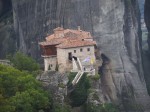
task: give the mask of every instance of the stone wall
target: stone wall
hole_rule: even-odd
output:
[[[44,57],[44,61],[45,71],[51,70],[54,71],[56,70],[57,57],[55,56],[51,56],[49,57]]]
[[[70,48],[68,49],[59,49],[58,47],[57,51],[57,55],[58,63],[60,70],[61,71],[65,70],[66,71],[70,71],[72,68],[72,61],[71,63],[68,59],[68,53],[71,52],[73,57],[74,56],[75,56],[79,58],[81,62],[86,58],[89,57],[93,60],[94,63],[95,61],[95,50],[94,46],[87,46],[85,47]],[[90,51],[86,50],[89,48],[90,48]],[[79,50],[82,49],[82,52]],[[75,50],[76,52],[73,51]],[[90,62],[89,63],[90,65]]]

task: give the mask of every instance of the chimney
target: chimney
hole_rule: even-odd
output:
[[[79,25],[78,27],[78,31],[80,31],[81,30]]]
[[[55,37],[59,38],[64,37],[64,29],[61,27],[57,27],[59,28],[54,29],[54,33]]]

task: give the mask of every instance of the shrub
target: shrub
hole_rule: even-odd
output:
[[[100,74],[96,74],[93,76],[91,76],[91,79],[95,80],[99,80],[100,78]]]
[[[77,73],[78,72],[70,72],[68,75],[68,80],[69,78],[68,85],[72,84],[71,83],[75,77]]]
[[[115,105],[111,103],[107,103],[98,105],[90,104],[90,103],[85,106],[87,107],[86,110],[88,112],[119,112],[119,108]]]
[[[38,70],[39,70],[40,67],[38,63],[36,63],[36,61],[30,57],[26,55],[19,52],[17,52],[10,60],[14,67],[20,70],[25,70],[31,72]]]
[[[58,87],[63,88],[67,87],[62,83],[60,83],[59,82]]]
[[[71,93],[69,97],[71,101],[71,105],[74,107],[77,107],[85,103],[87,99],[88,95],[88,90],[90,87],[90,83],[89,79],[86,74],[83,74],[83,75],[78,83],[75,87],[75,90]]]
[[[0,110],[3,110],[3,112],[38,112],[38,110],[45,110],[49,109],[52,101],[51,100],[50,96],[47,92],[42,89],[42,86],[40,82],[35,79],[32,75],[27,72],[22,71],[15,69],[15,68],[2,65],[0,65]],[[2,104],[4,105],[1,105]]]
[[[70,106],[65,104],[55,103],[54,106],[53,112],[71,112],[71,107]]]

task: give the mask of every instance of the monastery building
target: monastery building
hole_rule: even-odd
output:
[[[50,70],[54,70],[52,71],[58,70],[59,72],[74,71],[78,71],[79,69],[90,70],[92,66],[95,62],[95,53],[96,43],[90,33],[91,32],[82,31],[79,26],[77,30],[67,29],[65,29],[61,27],[59,27],[55,29],[53,34],[46,37],[46,41],[42,42],[39,43],[40,46],[42,50],[42,56],[44,59],[44,61],[45,71]],[[78,61],[79,63],[76,62]]]

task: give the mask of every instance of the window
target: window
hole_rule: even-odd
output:
[[[84,50],[81,48],[80,51],[81,52]]]
[[[74,53],[76,53],[76,50],[74,50]]]
[[[90,48],[87,48],[87,51],[90,51]]]
[[[68,54],[68,58],[71,62],[72,58],[72,53],[70,51]]]
[[[53,67],[52,63],[51,66],[52,67]]]

